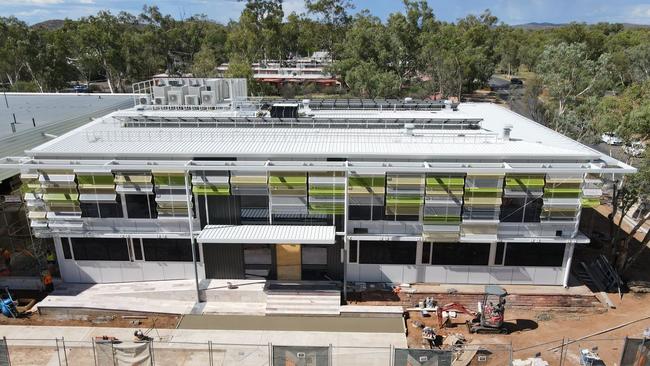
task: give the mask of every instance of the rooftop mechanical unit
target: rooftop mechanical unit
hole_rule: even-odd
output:
[[[188,87],[186,86],[182,86],[180,87],[174,87],[169,90],[167,94],[167,97],[168,105],[174,106],[178,106],[183,105],[185,100],[184,99],[185,95],[187,95]]]
[[[167,103],[167,98],[165,97],[154,97],[154,105],[160,106],[161,105],[166,105]]]
[[[150,105],[151,103],[151,96],[149,95],[139,95],[137,98],[137,104],[142,105]]]
[[[184,104],[187,105],[192,106],[196,106],[200,104],[200,100],[198,95],[185,95],[184,98]]]
[[[158,97],[162,97],[166,98],[167,96],[167,92],[169,91],[170,87],[165,85],[162,85],[158,86],[153,86],[153,92],[154,98]]]
[[[213,90],[204,90],[200,92],[201,101],[201,105],[208,106],[216,106],[217,102],[218,102],[217,97],[217,92]]]

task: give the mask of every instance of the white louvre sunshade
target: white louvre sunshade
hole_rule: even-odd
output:
[[[335,244],[335,226],[303,226],[281,225],[208,225],[202,230],[197,239],[199,243],[254,244]]]

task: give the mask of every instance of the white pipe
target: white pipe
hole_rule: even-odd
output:
[[[572,259],[575,247],[575,243],[569,243],[569,254],[567,259],[563,281],[563,286],[568,289],[569,278],[570,274],[570,270],[572,263]]]

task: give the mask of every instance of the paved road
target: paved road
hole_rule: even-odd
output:
[[[493,76],[489,81],[489,85],[501,99],[508,103],[510,109],[526,117],[534,120],[525,101],[524,96],[526,89],[526,83],[522,86],[511,85],[509,80],[497,76]],[[587,145],[600,152],[611,156],[622,161],[627,161],[629,157],[626,155],[621,146],[608,145],[608,144],[602,142]]]

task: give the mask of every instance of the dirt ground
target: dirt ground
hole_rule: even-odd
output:
[[[597,347],[597,352],[608,366],[619,363],[625,337],[641,337],[644,329],[650,328],[650,294],[625,294],[621,301],[615,294],[610,296],[618,308],[602,313],[579,313],[545,312],[515,309],[506,311],[506,325],[513,333],[505,335],[483,335],[469,334],[464,322],[467,318],[460,315],[453,322],[452,327],[438,331],[437,321],[435,317],[422,318],[418,312],[410,312],[411,319],[407,320],[409,347],[422,348],[421,330],[412,325],[412,319],[422,321],[425,325],[434,327],[439,334],[446,335],[457,333],[463,334],[469,342],[480,344],[495,344],[512,345],[515,359],[525,359],[539,353],[551,365],[559,365],[562,347],[552,350],[547,349],[562,345],[562,340],[577,339],[593,333],[637,319],[648,318],[621,328],[581,340],[563,347],[564,365],[579,365],[578,353],[581,349]]]
[[[171,315],[145,315],[143,319],[124,319],[121,314],[112,314],[108,312],[103,314],[91,315],[82,315],[75,317],[77,319],[68,319],[59,315],[41,315],[37,313],[15,319],[0,316],[0,325],[47,326],[75,326],[98,327],[107,327],[130,328],[134,327],[141,328],[150,328],[171,329],[176,328],[180,318],[179,316]]]

